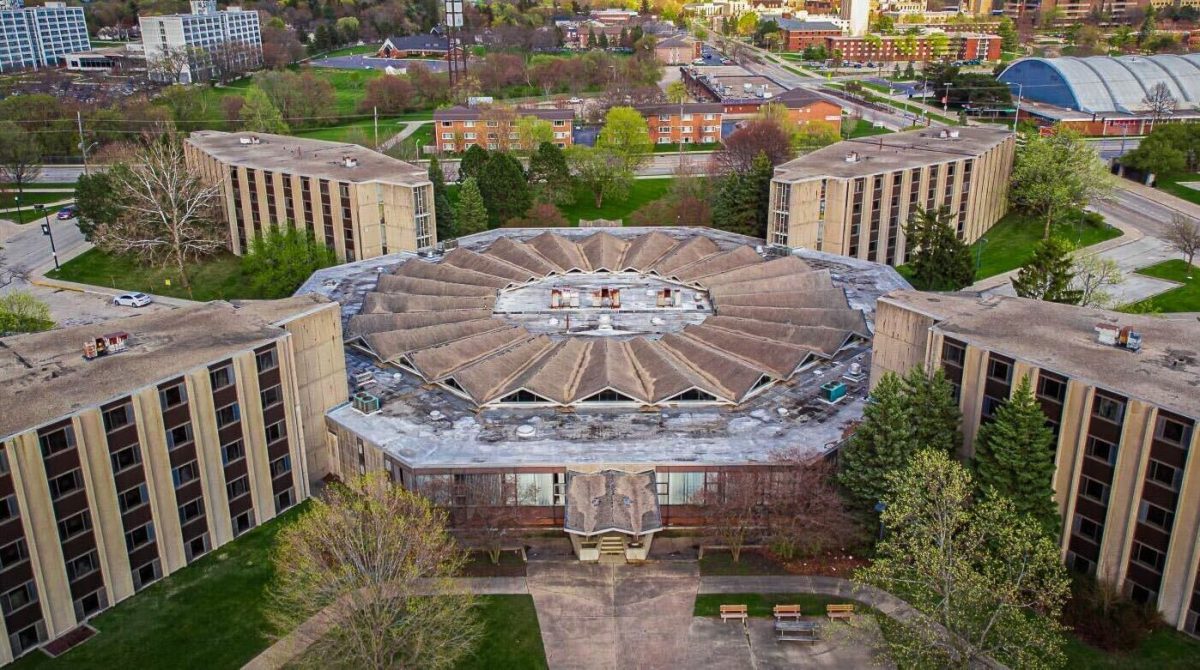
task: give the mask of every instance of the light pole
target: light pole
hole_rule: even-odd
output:
[[[1018,97],[1013,120],[1012,131],[1016,132],[1020,109],[1023,96],[1023,83],[1017,83],[1018,89]]]
[[[976,278],[981,270],[981,259],[982,253],[988,242],[988,237],[983,237],[979,239],[980,244],[977,246],[976,261]]]
[[[83,164],[83,171],[84,175],[89,175],[89,166],[87,158],[87,153],[97,146],[98,146],[98,142],[93,142],[89,145],[85,145],[82,141],[79,145],[81,152]]]
[[[17,211],[18,217],[18,223],[23,223],[23,215],[21,207],[20,200],[22,193],[20,187],[18,194],[13,196]]]
[[[45,220],[41,225],[43,235],[48,236],[49,240],[55,267],[56,270],[60,268],[59,262],[50,224],[49,214],[45,214]],[[39,204],[35,205],[35,209],[40,212],[44,210],[46,206]]]

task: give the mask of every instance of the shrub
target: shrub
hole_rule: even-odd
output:
[[[1063,611],[1063,623],[1074,629],[1075,635],[1088,644],[1107,651],[1129,651],[1138,647],[1161,623],[1160,615],[1152,605],[1137,603],[1125,596],[1113,584],[1077,573],[1073,578],[1070,597]]]

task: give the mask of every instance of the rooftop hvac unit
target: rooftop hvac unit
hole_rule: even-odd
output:
[[[354,409],[364,414],[370,415],[379,412],[381,404],[378,397],[370,393],[360,391],[352,397],[352,405]]]
[[[847,388],[845,384],[839,381],[832,381],[821,385],[821,398],[828,403],[835,403],[842,399],[847,394]]]
[[[343,162],[344,166],[348,168],[353,168],[358,165],[358,161],[356,158],[349,156],[343,156]]]
[[[100,356],[121,352],[126,350],[126,342],[129,337],[128,332],[117,332],[108,334],[89,340],[84,343],[83,352],[85,359],[91,360]]]

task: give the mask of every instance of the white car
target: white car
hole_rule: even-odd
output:
[[[583,101],[583,99],[578,97],[573,97],[568,100],[569,104],[581,104]]]
[[[120,306],[142,307],[151,304],[153,301],[151,297],[141,292],[124,294],[117,296],[113,299],[113,304]]]

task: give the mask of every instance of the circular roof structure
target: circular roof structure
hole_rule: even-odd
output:
[[[692,403],[738,405],[871,334],[864,313],[850,307],[844,289],[834,286],[830,273],[791,255],[769,259],[752,246],[717,242],[700,232],[678,237],[656,231],[626,238],[603,232],[572,238],[545,231],[525,241],[499,236],[482,252],[459,247],[437,258],[411,258],[379,277],[374,289],[364,297],[361,311],[346,324],[350,344],[368,352],[377,361],[407,370],[480,408],[516,406],[582,407],[591,405],[668,406]]]
[[[1140,113],[1148,111],[1147,97],[1160,83],[1166,87],[1179,109],[1193,109],[1200,105],[1200,54],[1174,55],[1165,54],[1152,56],[1024,58],[1014,62],[1000,74],[999,80],[1015,86],[1020,83],[1020,92],[1024,98],[1088,113]]]

